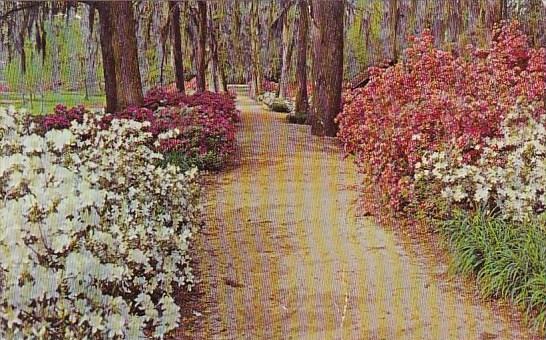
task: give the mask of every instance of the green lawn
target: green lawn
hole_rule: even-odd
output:
[[[24,108],[33,114],[45,114],[52,113],[54,108],[58,104],[62,104],[68,107],[72,107],[81,104],[89,108],[101,108],[105,106],[105,99],[104,95],[96,96],[91,96],[87,99],[85,99],[85,94],[80,92],[48,92],[44,94],[43,99],[40,95],[34,96],[31,103],[29,95],[24,95],[24,101],[21,93],[0,93],[0,106],[7,106],[12,105],[18,108]]]

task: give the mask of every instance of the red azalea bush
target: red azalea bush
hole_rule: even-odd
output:
[[[277,82],[266,80],[264,79],[262,82],[262,91],[265,92],[270,92],[277,93],[277,92],[279,89],[279,85]]]
[[[40,122],[43,129],[47,131],[54,129],[64,129],[70,127],[71,122],[75,120],[81,123],[83,119],[84,114],[88,112],[83,105],[79,105],[79,106],[69,109],[65,106],[60,104],[54,108],[54,113],[40,118]]]
[[[190,90],[194,90],[193,91],[197,89],[197,80],[195,76],[188,81],[185,82],[185,87],[186,91]]]
[[[374,68],[370,69],[371,80],[366,87],[347,92],[344,97],[344,107],[337,119],[340,127],[339,136],[347,152],[355,154],[361,171],[370,176],[388,196],[391,206],[398,210],[404,207],[411,197],[411,189],[415,168],[425,152],[442,150],[452,144],[463,150],[464,162],[471,163],[476,160],[486,138],[499,136],[500,123],[519,97],[523,97],[526,101],[538,103],[534,114],[538,116],[545,113],[543,101],[546,87],[546,49],[531,49],[525,36],[519,29],[516,21],[495,30],[495,38],[490,48],[485,50],[468,46],[467,58],[433,48],[433,35],[428,31],[412,40],[412,44],[405,52],[405,60],[385,70]]]
[[[144,101],[144,106],[154,110],[161,106],[176,106],[199,107],[199,109],[216,115],[220,115],[230,120],[234,123],[240,122],[239,111],[235,108],[234,96],[231,94],[224,94],[211,92],[207,91],[190,95],[185,95],[174,90],[170,90],[164,87],[157,87],[147,91]]]
[[[154,112],[147,108],[129,108],[119,113],[107,115],[103,119],[104,128],[107,128],[113,119],[129,119],[141,122],[147,121],[151,123],[147,129],[159,142],[157,150],[172,157],[172,153],[176,153],[178,158],[182,158],[186,165],[196,165],[200,168],[216,170],[222,167],[235,150],[235,126],[231,120],[223,115],[217,114],[211,107],[189,108],[177,106],[162,107]],[[158,139],[159,135],[175,129],[179,131],[178,135],[165,139]]]

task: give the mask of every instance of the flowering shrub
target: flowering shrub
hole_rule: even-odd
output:
[[[462,162],[472,164],[481,156],[480,148],[486,139],[499,136],[501,122],[518,97],[523,97],[530,103],[537,103],[531,115],[538,117],[544,113],[543,97],[546,86],[546,49],[530,49],[525,36],[518,29],[517,22],[495,30],[495,39],[488,51],[468,47],[469,58],[434,49],[432,36],[429,31],[414,39],[412,45],[405,52],[406,60],[385,70],[370,68],[370,81],[366,87],[346,93],[343,111],[337,118],[340,126],[339,136],[347,152],[355,154],[361,170],[372,178],[388,196],[391,205],[396,209],[404,208],[411,197],[410,192],[416,165],[425,153],[431,151],[440,151],[448,145],[454,145],[461,150]]]
[[[197,86],[197,81],[196,77],[192,77],[190,80],[185,82],[185,87],[186,91],[191,90],[196,90]]]
[[[526,221],[546,209],[546,117],[543,116],[537,119],[533,118],[534,109],[527,106],[519,106],[505,118],[502,124],[500,137],[487,140],[480,157],[474,164],[466,164],[463,160],[461,149],[453,148],[447,152],[437,152],[424,156],[415,177],[430,184],[436,182],[441,191],[441,195],[450,203],[454,203],[464,206],[474,205],[483,206],[500,213],[506,220]]]
[[[164,157],[148,147],[152,139],[151,133],[143,132],[150,124],[127,120],[113,120],[109,129],[100,129],[100,117],[84,115],[81,122],[73,121],[69,129],[48,131],[44,136],[35,134],[18,113],[0,110],[0,233],[0,338],[60,338],[73,339],[96,338],[161,338],[178,325],[180,314],[173,297],[178,288],[192,289],[193,281],[187,250],[190,237],[199,225],[199,188],[195,179],[195,169],[182,174],[176,166],[161,167],[155,164]]]
[[[279,89],[279,85],[277,82],[271,81],[264,79],[262,82],[262,91],[264,92],[268,92],[277,93]]]
[[[143,130],[152,134],[149,147],[164,154],[166,159],[174,162],[185,170],[197,165],[201,169],[207,169],[216,170],[222,167],[235,151],[235,123],[241,121],[232,96],[208,92],[187,96],[163,87],[151,89],[147,94],[145,107],[130,107],[121,112],[105,115],[99,123],[100,128],[105,129],[109,128],[113,119],[133,120],[139,122],[150,122]],[[72,121],[82,122],[84,114],[88,113],[82,105],[68,110],[65,106],[57,105],[54,114],[36,118],[38,128],[36,132],[41,135],[53,129],[65,129],[69,127]],[[159,135],[169,131],[173,132],[170,139],[158,140]]]
[[[130,108],[117,114],[105,116],[101,122],[106,128],[112,119],[128,119],[151,123],[145,130],[151,133],[154,139],[158,141],[152,148],[168,156],[167,159],[180,161],[176,163],[184,169],[197,165],[200,169],[208,169],[215,170],[220,169],[235,151],[235,127],[230,120],[222,115],[218,115],[205,109],[195,109],[172,107],[159,108],[155,113],[146,108]],[[170,154],[177,153],[176,157]],[[163,139],[158,140],[159,136]]]
[[[231,120],[234,123],[240,122],[240,118],[239,113],[235,106],[234,97],[230,94],[223,94],[206,91],[201,93],[196,93],[192,95],[185,95],[175,91],[170,91],[163,87],[157,87],[150,90],[146,93],[144,106],[153,110],[161,106],[169,106],[192,107],[210,114],[219,115]]]
[[[52,129],[65,129],[70,127],[72,121],[76,120],[81,123],[83,119],[83,115],[86,113],[90,113],[81,105],[69,109],[65,106],[60,104],[55,107],[53,114],[43,117],[41,123],[42,126],[45,131],[48,131]]]

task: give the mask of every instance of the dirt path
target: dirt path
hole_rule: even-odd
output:
[[[243,113],[243,123],[239,133],[240,161],[233,169],[221,174],[208,187],[208,198],[206,202],[207,223],[197,249],[204,305],[197,317],[197,327],[180,333],[180,338],[211,339],[524,339],[531,338],[520,322],[505,316],[496,316],[499,309],[486,305],[461,284],[446,280],[446,266],[423,255],[417,255],[399,236],[376,225],[368,218],[357,218],[359,177],[350,161],[343,161],[339,150],[333,141],[311,137],[307,127],[285,124],[284,115],[267,112],[248,98],[239,96],[238,104]]]

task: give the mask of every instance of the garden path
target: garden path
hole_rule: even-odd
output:
[[[380,227],[368,217],[359,216],[359,177],[351,160],[344,160],[334,139],[321,139],[311,136],[307,126],[289,125],[284,122],[285,115],[269,112],[246,96],[239,94],[238,105],[242,113],[242,125],[238,134],[239,159],[232,169],[210,177],[207,185],[206,226],[198,238],[196,248],[201,306],[192,317],[197,326],[179,331],[177,338],[204,339],[527,339],[532,337],[510,309],[480,301],[468,283],[454,282],[447,273],[447,266],[419,245],[412,244],[395,232]]]

